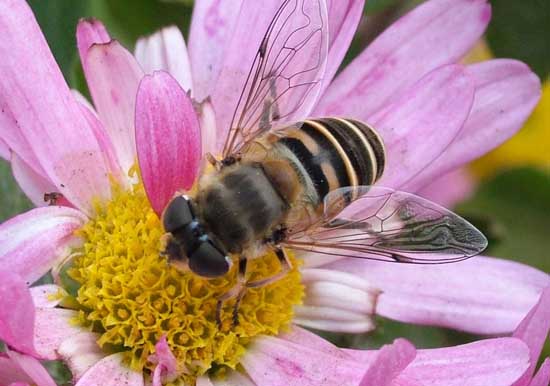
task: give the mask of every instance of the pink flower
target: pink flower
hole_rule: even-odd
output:
[[[334,331],[363,332],[373,329],[373,313],[407,322],[440,325],[480,333],[496,334],[512,332],[549,283],[548,275],[520,264],[483,257],[448,266],[405,266],[346,259],[331,263],[311,254],[303,257],[304,266],[284,279],[287,285],[242,299],[243,322],[238,333],[215,328],[210,306],[218,287],[172,271],[157,254],[161,230],[157,215],[176,190],[192,188],[203,152],[217,150],[225,135],[235,102],[260,41],[264,30],[281,1],[243,2],[196,1],[188,54],[181,34],[171,28],[137,44],[138,63],[97,21],[81,21],[77,31],[78,49],[95,107],[68,89],[27,4],[19,0],[7,0],[0,4],[0,110],[0,154],[9,158],[17,182],[37,206],[44,206],[43,193],[60,192],[59,206],[38,207],[0,225],[0,263],[15,277],[31,284],[51,269],[58,285],[34,287],[28,292],[17,282],[18,294],[0,312],[0,338],[26,358],[66,360],[79,386],[160,383],[178,376],[189,382],[209,370],[212,362],[234,368],[239,362],[248,374],[230,370],[226,384],[368,385],[370,379],[398,377],[419,354],[402,340],[372,356],[375,366],[295,326],[286,335],[279,332],[289,322]],[[388,166],[382,184],[393,188],[417,190],[433,178],[480,155],[513,134],[530,113],[539,96],[540,83],[524,64],[510,60],[497,60],[466,67],[455,64],[484,31],[491,12],[485,1],[428,1],[388,29],[331,83],[361,15],[364,2],[351,0],[344,3],[328,2],[328,52],[323,93],[304,115],[344,115],[371,121],[379,130],[388,148]],[[520,378],[529,367],[527,346],[516,338],[503,338],[422,354],[420,365],[437,358],[457,372],[461,368],[448,361],[449,357],[470,358],[490,357],[480,382],[497,378],[505,386]],[[78,292],[69,294],[68,278],[77,281]],[[198,378],[197,384],[220,383],[204,375]],[[201,105],[199,117],[187,92]],[[123,346],[125,350],[109,355],[105,349]],[[291,311],[304,291],[304,304]],[[270,268],[267,256],[261,263],[259,270]],[[253,336],[256,330],[276,336]],[[506,359],[506,372],[497,364]],[[164,70],[142,77],[156,68]]]

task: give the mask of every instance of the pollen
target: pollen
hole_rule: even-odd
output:
[[[147,359],[155,352],[155,345],[163,335],[184,373],[182,377],[191,379],[214,369],[236,368],[242,355],[253,338],[258,335],[274,335],[287,328],[293,316],[293,306],[301,303],[304,294],[296,259],[292,256],[293,270],[282,279],[262,288],[248,290],[242,300],[239,309],[239,325],[232,325],[233,300],[224,303],[221,327],[216,321],[215,314],[217,299],[236,284],[237,264],[223,278],[211,279],[201,278],[190,272],[182,272],[168,264],[166,258],[160,254],[163,231],[160,220],[151,208],[142,185],[138,183],[131,192],[118,189],[109,203],[97,211],[97,215],[78,231],[84,242],[82,247],[75,252],[69,275],[79,286],[75,296],[80,308],[78,322],[99,334],[98,344],[108,352],[119,351],[125,353],[127,364],[133,369],[150,373],[156,366]],[[281,268],[273,252],[249,262],[247,276],[251,280],[269,277]]]

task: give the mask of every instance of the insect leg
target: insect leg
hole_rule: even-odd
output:
[[[236,297],[237,299],[235,307],[233,313],[233,323],[238,325],[238,308],[241,300],[244,295],[246,287],[246,282],[245,275],[246,277],[247,259],[243,256],[239,256],[239,262],[238,271],[237,284],[227,292],[218,298],[216,309],[216,321],[219,328],[222,326],[221,315],[223,303],[226,301]]]
[[[281,270],[277,273],[267,278],[251,282],[245,282],[246,288],[259,288],[270,284],[279,280],[288,274],[288,272],[292,269],[292,265],[283,249],[280,247],[276,247],[275,252],[281,266]]]

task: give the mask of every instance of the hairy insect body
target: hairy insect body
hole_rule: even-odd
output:
[[[260,163],[252,161],[242,161],[226,167],[215,175],[207,177],[196,198],[199,214],[206,227],[223,246],[228,253],[248,253],[250,257],[260,247],[259,243],[271,234],[284,217],[288,209],[288,205],[280,195]]]
[[[366,124],[357,121],[334,118],[326,118],[300,122],[294,125],[260,137],[244,150],[241,160],[201,179],[195,200],[200,220],[226,252],[243,254],[250,258],[258,257],[264,250],[265,244],[276,238],[274,234],[282,229],[306,229],[321,217],[323,206],[323,198],[332,190],[347,186],[371,185],[382,175],[384,164],[384,148],[378,134]]]

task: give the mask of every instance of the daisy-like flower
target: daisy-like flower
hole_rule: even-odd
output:
[[[293,258],[295,268],[284,279],[265,287],[247,292],[240,306],[240,324],[216,326],[215,314],[216,299],[234,284],[235,270],[217,280],[206,280],[170,267],[160,254],[162,229],[158,215],[176,190],[192,188],[204,152],[218,153],[251,61],[280,1],[254,2],[197,1],[191,29],[189,53],[178,30],[168,29],[138,44],[136,54],[141,65],[95,21],[81,21],[77,31],[78,47],[94,107],[68,89],[28,6],[21,0],[8,0],[0,3],[0,75],[0,134],[3,155],[9,158],[17,182],[38,207],[43,205],[43,193],[59,192],[63,196],[50,196],[58,205],[35,208],[0,225],[0,263],[16,278],[32,283],[51,269],[57,284],[32,288],[33,313],[27,296],[0,314],[0,336],[12,350],[32,358],[65,360],[79,385],[164,384],[281,385],[357,385],[396,370],[386,366],[389,348],[378,352],[374,364],[359,360],[292,324],[334,331],[363,332],[373,329],[373,313],[407,322],[439,325],[485,334],[512,332],[549,283],[548,275],[520,264],[482,257],[449,266],[415,267],[351,260],[330,262],[311,254]],[[303,116],[346,115],[369,121],[379,129],[388,149],[387,172],[380,183],[388,187],[415,189],[433,177],[478,156],[516,132],[538,99],[540,83],[524,64],[501,59],[469,67],[454,64],[480,36],[489,20],[490,8],[484,1],[428,1],[388,29],[331,83],[361,15],[363,1],[328,2],[329,53],[322,96]],[[489,358],[484,384],[507,385],[522,376],[529,365],[528,347],[516,338],[483,342],[460,351],[469,356]],[[274,255],[251,261],[250,276],[261,279],[279,268]],[[411,346],[398,340],[393,347],[409,359]],[[505,359],[509,372],[490,364]],[[21,314],[35,315],[23,323]]]

